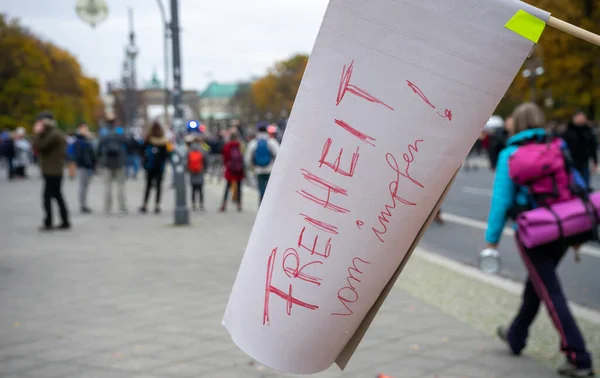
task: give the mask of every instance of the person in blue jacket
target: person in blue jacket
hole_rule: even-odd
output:
[[[584,377],[593,376],[592,359],[586,348],[583,337],[570,310],[557,275],[557,267],[569,248],[562,243],[558,242],[529,250],[519,246],[522,258],[528,271],[528,276],[524,290],[521,308],[509,328],[498,327],[497,332],[498,336],[507,343],[513,354],[519,355],[525,347],[530,327],[539,310],[542,299],[545,303],[551,318],[560,335],[561,349],[566,355],[566,361],[558,370],[559,374],[571,377]],[[516,108],[513,114],[514,126],[513,136],[507,140],[507,147],[502,150],[498,159],[487,229],[485,237],[489,248],[497,249],[505,224],[512,210],[519,207],[534,204],[527,194],[526,188],[517,186],[509,177],[509,159],[519,147],[519,143],[529,140],[545,140],[547,136],[544,126],[544,115],[540,108],[532,103],[525,103]]]
[[[15,144],[10,132],[5,131],[0,134],[0,157],[4,157],[6,160],[6,164],[8,176],[8,180],[12,180],[14,176],[14,168],[13,163],[16,153]]]

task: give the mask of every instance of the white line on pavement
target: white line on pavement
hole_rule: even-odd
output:
[[[492,191],[488,189],[477,188],[473,187],[464,187],[463,186],[462,191],[466,193],[480,195],[490,197],[492,196]]]
[[[430,262],[444,267],[457,273],[461,274],[506,291],[515,295],[521,295],[523,289],[523,285],[505,278],[487,275],[483,273],[475,267],[469,266],[439,255],[425,250],[418,246],[415,251],[417,255]],[[587,320],[596,324],[600,324],[600,312],[576,304],[569,301],[569,305],[572,309],[575,315]]]
[[[443,213],[444,220],[449,222],[454,223],[473,228],[485,231],[487,228],[487,223],[470,218],[456,215],[448,213]],[[600,249],[594,247],[588,246],[583,246],[580,250],[582,254],[598,258],[600,258]],[[508,227],[503,230],[503,235],[510,236],[514,236],[514,230]]]

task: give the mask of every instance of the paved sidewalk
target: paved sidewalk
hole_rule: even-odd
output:
[[[106,218],[101,212],[102,182],[97,177],[91,188],[92,208],[99,211],[89,217],[73,213],[74,231],[40,234],[35,230],[41,221],[40,192],[41,182],[37,179],[10,183],[0,180],[0,377],[23,378],[83,377],[88,378],[251,377],[280,377],[285,376],[253,362],[233,344],[220,322],[255,214],[256,193],[245,188],[245,212],[217,213],[222,188],[211,185],[207,188],[207,213],[193,213],[191,228],[172,227],[173,191],[165,189],[162,215],[132,213],[139,207],[142,190],[142,180],[127,183],[130,216]],[[393,290],[345,372],[334,367],[316,377],[373,377],[380,371],[398,378],[414,377],[543,378],[555,376],[552,370],[527,357],[516,358],[509,356],[503,343],[408,294],[402,287]],[[66,193],[70,209],[77,210],[76,182],[67,182]],[[437,280],[434,275],[422,281],[424,287]]]

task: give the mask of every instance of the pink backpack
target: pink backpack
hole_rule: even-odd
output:
[[[516,217],[518,236],[518,243],[528,248],[532,248],[559,241],[569,246],[578,245],[590,240],[600,240],[597,228],[600,221],[600,196],[595,193],[590,197],[587,192],[587,188],[579,187],[573,183],[573,173],[570,159],[563,149],[563,143],[561,139],[556,138],[545,142],[526,142],[518,147],[509,159],[509,177],[518,185],[527,187],[530,194],[540,207],[520,212]]]
[[[572,173],[567,165],[563,151],[563,141],[557,137],[549,141],[539,142],[529,142],[518,147],[509,159],[509,175],[513,182],[518,185],[527,187],[534,200],[540,205],[545,206],[570,200],[576,197],[572,189]]]

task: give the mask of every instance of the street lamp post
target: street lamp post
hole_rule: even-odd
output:
[[[536,83],[538,77],[543,75],[545,71],[542,66],[539,66],[534,69],[526,68],[522,73],[523,77],[529,80],[531,95],[531,101],[535,103],[537,94],[536,91],[537,84]]]
[[[169,108],[170,94],[168,82],[169,74],[169,62],[168,41],[170,37],[170,27],[167,18],[165,8],[163,4],[162,0],[157,0],[162,20],[163,26],[163,37],[164,67],[164,104],[165,124],[170,125]]]
[[[122,77],[124,93],[124,105],[123,109],[125,118],[123,121],[126,126],[129,125],[132,118],[131,103],[132,103],[131,96],[131,83],[130,76],[131,74],[129,65],[129,61],[126,57],[123,63],[122,72]]]
[[[133,10],[129,7],[129,24],[130,28],[129,39],[129,43],[126,48],[126,55],[129,68],[128,72],[129,82],[128,90],[129,88],[129,98],[128,105],[130,113],[130,118],[127,127],[134,127],[137,120],[137,96],[136,73],[136,67],[135,62],[138,52],[135,42],[135,35],[133,21]]]
[[[527,59],[525,68],[522,72],[522,76],[529,81],[530,90],[531,102],[537,103],[537,79],[545,74],[543,55],[543,51],[538,44],[532,52],[530,56],[531,57]]]
[[[181,63],[180,40],[180,36],[178,10],[178,0],[171,0],[171,25],[173,64],[173,91],[172,96],[174,111],[174,119],[173,124],[177,142],[177,146],[172,157],[175,174],[176,205],[174,215],[175,225],[189,225],[189,212],[186,201],[185,170],[184,164],[185,148],[183,137],[185,126],[182,101]]]

